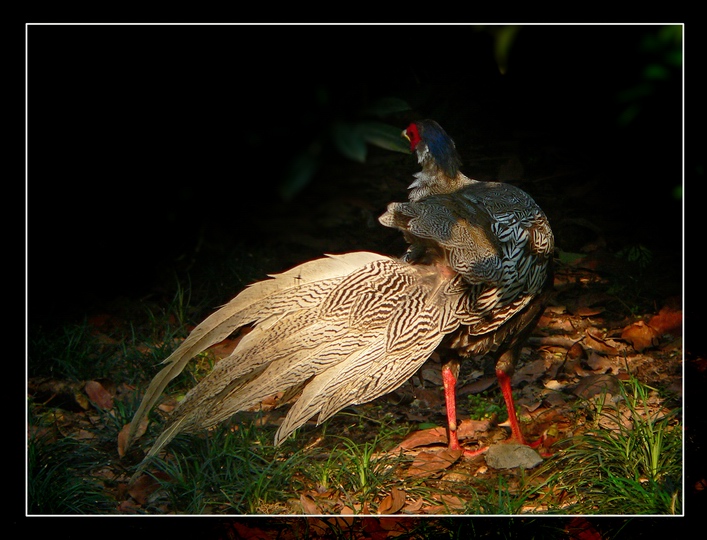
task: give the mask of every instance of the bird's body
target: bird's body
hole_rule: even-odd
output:
[[[253,330],[243,337],[231,355],[217,363],[212,372],[194,387],[176,409],[148,455],[155,454],[178,433],[212,426],[280,391],[283,403],[299,394],[274,438],[277,444],[315,415],[320,423],[347,406],[368,402],[403,385],[438,347],[452,348],[462,357],[492,353],[498,357],[497,372],[508,405],[510,397],[508,378],[523,341],[542,311],[543,297],[550,281],[553,238],[546,216],[525,192],[508,184],[473,181],[459,171],[460,162],[452,141],[434,121],[415,122],[404,132],[423,167],[412,186],[408,203],[391,203],[380,219],[383,225],[400,229],[411,246],[401,260],[366,252],[330,256],[306,263],[248,288],[198,326],[165,362],[167,366],[154,378],[131,425],[128,445],[134,437],[138,422],[154,404],[169,381],[181,371],[190,358],[223,339],[242,326],[253,324]],[[447,393],[451,446],[456,446],[453,388],[457,373],[445,366],[445,379],[452,387]]]

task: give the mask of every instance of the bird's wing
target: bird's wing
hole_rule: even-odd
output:
[[[179,432],[214,425],[278,392],[288,393],[302,389],[302,394],[291,408],[276,436],[277,444],[316,414],[321,422],[348,405],[367,402],[395,389],[409,378],[430,355],[448,332],[457,328],[445,314],[455,302],[450,300],[456,292],[450,293],[453,277],[429,267],[410,265],[393,259],[380,257],[348,274],[334,279],[335,285],[318,294],[316,302],[312,291],[304,287],[288,291],[291,305],[301,306],[300,292],[307,296],[307,307],[294,309],[278,318],[265,332],[256,334],[259,325],[242,340],[230,356],[219,361],[211,372],[192,389],[171,415],[164,432],[149,451],[148,457],[154,455]]]
[[[258,335],[263,333],[287,312],[302,309],[312,297],[317,298],[313,291],[331,286],[336,280],[373,261],[388,258],[378,254],[367,252],[354,252],[341,255],[332,255],[305,263],[283,273],[272,275],[270,279],[258,282],[248,287],[232,300],[199,324],[173,353],[163,363],[167,365],[153,378],[131,423],[126,443],[126,449],[134,440],[139,424],[156,402],[168,383],[180,373],[191,358],[227,337],[238,328],[259,320],[263,324],[257,333],[244,341],[253,341]],[[297,290],[308,291],[314,295],[292,293]]]

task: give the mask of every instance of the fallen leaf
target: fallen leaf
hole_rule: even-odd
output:
[[[608,370],[613,369],[614,363],[609,357],[600,355],[593,351],[592,351],[586,361],[586,365],[588,365],[592,370],[597,371],[605,372]]]
[[[577,396],[586,399],[588,399],[602,392],[613,395],[619,395],[620,391],[620,384],[617,378],[610,374],[594,374],[582,378],[572,392]]]
[[[138,504],[143,505],[147,502],[148,498],[153,492],[157,490],[160,484],[153,476],[146,474],[142,474],[137,479],[128,489],[128,493]]]
[[[575,314],[582,317],[589,317],[597,315],[605,311],[605,307],[597,307],[584,306],[576,308]]]
[[[424,500],[421,496],[419,499],[411,503],[408,503],[402,510],[403,513],[408,514],[418,514],[424,504]]]
[[[319,518],[307,518],[307,524],[312,533],[314,538],[321,537],[326,537],[328,533],[332,530],[329,522]]]
[[[113,408],[113,396],[105,389],[101,383],[92,380],[87,382],[84,387],[84,390],[92,402],[99,408],[103,410],[109,410]]]
[[[177,400],[172,397],[166,397],[161,403],[157,405],[157,409],[163,412],[167,413],[171,413],[176,407],[178,403]]]
[[[58,407],[67,411],[78,412],[82,412],[91,408],[90,403],[83,390],[84,385],[79,382],[73,382],[44,378],[33,378],[28,381],[27,389],[29,394],[33,397],[35,401],[49,407]]]
[[[118,512],[123,513],[131,514],[135,514],[141,511],[141,507],[135,502],[131,500],[126,500],[121,502],[118,506]]]
[[[539,359],[524,366],[513,374],[512,381],[512,385],[516,386],[524,382],[533,382],[542,376],[546,371],[545,363],[543,359]]]
[[[323,514],[319,506],[316,502],[313,497],[307,494],[301,494],[300,497],[300,502],[302,506],[304,514],[312,514],[310,515],[319,514]]]
[[[647,325],[642,321],[638,321],[624,328],[621,335],[622,339],[630,343],[633,348],[638,352],[641,352],[645,349],[657,345],[658,341],[659,332],[651,326]]]
[[[666,306],[661,309],[659,313],[651,318],[648,324],[651,328],[655,329],[659,334],[669,333],[677,337],[681,335],[682,331],[682,310],[674,310]]]
[[[393,487],[390,494],[387,495],[381,502],[378,507],[378,514],[394,514],[400,511],[404,507],[405,503],[406,495],[404,491],[397,488]]]
[[[354,522],[354,517],[355,512],[351,507],[343,506],[340,511],[341,516],[334,517],[329,519],[328,521],[334,524],[337,529],[344,529],[351,528]]]
[[[440,500],[443,504],[431,507],[427,509],[427,512],[435,514],[443,513],[447,513],[451,510],[464,510],[465,501],[456,495],[443,494],[435,497],[435,499]]]
[[[586,358],[587,354],[584,348],[580,343],[576,342],[568,349],[567,354],[567,358],[571,360],[576,360]]]
[[[409,450],[422,446],[428,446],[438,444],[447,444],[447,428],[439,427],[429,429],[421,430],[415,432],[400,443],[392,452],[395,453],[400,449]]]
[[[422,452],[416,457],[406,474],[412,477],[428,476],[444,470],[454,464],[463,454],[463,450],[456,450],[444,449],[437,452]]]
[[[129,423],[124,425],[118,435],[118,453],[121,458],[125,455],[125,447],[127,440],[128,433],[130,429],[131,424]],[[149,422],[150,421],[146,417],[141,420],[135,435],[135,439],[139,438],[146,432]]]
[[[220,342],[208,348],[208,350],[212,352],[217,359],[222,359],[230,356],[242,337],[242,335],[239,335],[235,338],[227,338]]]
[[[425,409],[437,408],[443,405],[443,393],[438,389],[417,388],[415,391],[415,398],[417,402],[423,404]]]
[[[381,523],[382,519],[377,519],[366,517],[361,520],[361,529],[365,534],[365,539],[378,540],[385,540],[388,536],[388,531],[381,527]]]
[[[457,435],[460,440],[474,438],[478,438],[478,434],[481,433],[488,432],[492,426],[491,420],[475,420],[467,419],[459,422],[457,429]],[[445,431],[445,440],[446,438],[446,429]]]
[[[584,341],[588,348],[592,349],[601,354],[616,355],[618,352],[617,348],[612,345],[606,340],[600,336],[598,332],[590,328],[588,328],[585,333],[585,341]]]
[[[484,377],[474,382],[465,385],[458,389],[458,396],[471,393],[472,394],[480,393],[486,390],[492,386],[496,382],[497,378],[494,376],[490,376],[488,377]]]
[[[426,367],[420,370],[420,375],[424,381],[438,386],[443,384],[442,376],[442,372],[439,366],[434,366],[430,367]]]

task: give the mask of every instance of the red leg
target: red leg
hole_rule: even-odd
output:
[[[456,386],[457,378],[448,364],[445,364],[442,368],[442,374],[448,426],[448,431],[449,449],[454,450],[461,449],[457,435],[456,397]]]
[[[466,456],[472,457],[485,452],[488,448],[486,447],[473,451],[462,448],[458,440],[457,429],[456,401],[456,386],[457,378],[455,373],[450,364],[444,364],[442,368],[442,372],[448,427],[448,448],[451,450],[462,450]]]
[[[512,395],[511,380],[509,375],[504,371],[497,368],[496,373],[501,390],[503,395],[507,410],[512,434],[510,439],[521,444],[527,445],[533,448],[540,445],[543,440],[540,439],[534,443],[527,443],[522,433],[517,417],[514,403]]]
[[[512,395],[511,381],[509,376],[505,371],[496,369],[496,373],[506,406],[511,427],[512,439],[521,444],[526,444],[525,440],[521,431],[517,417],[514,403]]]

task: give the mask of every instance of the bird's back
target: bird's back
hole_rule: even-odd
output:
[[[416,201],[390,204],[380,219],[382,224],[402,230],[411,246],[406,259],[413,264],[441,264],[458,274],[458,285],[464,292],[451,300],[457,318],[461,321],[466,335],[479,336],[496,331],[542,294],[550,279],[552,254],[554,247],[553,236],[546,216],[530,196],[519,188],[505,183],[475,181],[465,178],[464,185],[456,191],[431,195]]]

